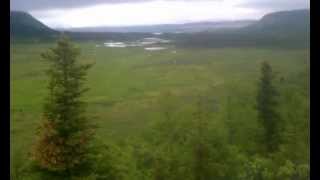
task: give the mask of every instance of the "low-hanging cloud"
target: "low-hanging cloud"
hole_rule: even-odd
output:
[[[10,9],[13,10],[27,11],[38,10],[59,9],[77,8],[95,5],[113,3],[124,3],[137,2],[150,1],[148,0],[10,0]]]
[[[274,11],[281,10],[302,9],[309,9],[310,7],[310,1],[308,0],[245,0],[238,6],[243,7],[252,8],[264,10],[270,10]]]
[[[38,10],[59,9],[82,8],[82,7],[99,5],[100,4],[111,4],[132,3],[148,2],[153,1],[160,1],[158,0],[10,0],[10,9],[12,10],[29,11]],[[164,1],[183,1],[188,2],[193,1],[197,2],[198,1],[224,1],[222,0],[161,0]]]
[[[196,21],[212,21],[229,20],[252,19],[260,19],[264,14],[281,10],[302,9],[309,8],[309,0],[31,0],[11,0],[11,10],[27,11],[41,21],[52,27],[73,27],[96,26],[138,25],[153,24],[161,24],[180,23]]]
[[[160,1],[158,0],[10,0],[10,9],[13,10],[29,11],[36,10],[60,9],[78,8],[80,7],[93,6],[101,4],[108,4],[131,3],[147,2],[154,1]],[[274,10],[283,9],[295,9],[310,8],[310,0],[233,0],[240,2],[240,6],[244,7],[253,8],[257,8]],[[212,1],[228,1],[226,0],[161,0],[164,1],[183,1],[187,2]]]

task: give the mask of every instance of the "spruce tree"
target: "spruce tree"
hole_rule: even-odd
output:
[[[85,104],[81,98],[84,92],[85,92],[89,89],[83,87],[87,70],[92,65],[85,65],[77,62],[80,51],[72,45],[68,38],[64,36],[57,41],[57,46],[42,54],[42,58],[50,63],[50,67],[47,72],[49,77],[48,94],[44,108],[42,123],[39,129],[38,138],[34,146],[33,153],[33,158],[39,167],[50,171],[71,173],[73,169],[81,166],[86,160],[90,139],[92,132],[84,112],[85,112]]]
[[[261,69],[261,76],[258,89],[257,102],[258,118],[263,128],[263,141],[267,151],[271,153],[276,151],[279,146],[281,138],[280,133],[281,129],[280,128],[281,123],[280,122],[280,117],[277,111],[278,105],[277,98],[278,94],[274,85],[273,84],[273,74],[271,66],[267,62],[263,62]]]

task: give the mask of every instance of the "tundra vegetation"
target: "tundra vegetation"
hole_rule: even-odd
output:
[[[305,180],[309,178],[309,48],[290,48],[245,47],[229,48],[191,48],[175,47],[160,51],[146,51],[140,47],[117,48],[96,47],[97,41],[75,42],[76,49],[67,39],[61,39],[56,45],[50,42],[30,43],[11,43],[11,108],[11,179],[66,179],[151,180],[251,180],[294,180]],[[89,70],[89,64],[95,64]],[[53,48],[46,53],[48,48]]]

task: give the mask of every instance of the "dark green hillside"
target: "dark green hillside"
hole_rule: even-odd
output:
[[[51,37],[59,33],[56,31],[51,29],[33,17],[29,14],[25,12],[17,11],[11,11],[10,14],[10,36],[15,39],[18,38],[42,37]]]
[[[245,28],[244,27],[244,31],[251,34],[251,33],[265,36],[269,37],[272,36],[277,38],[281,38],[304,39],[309,39],[310,25],[310,10],[295,10],[293,11],[285,11],[268,14],[266,15],[258,22]]]
[[[310,19],[310,11],[308,10],[296,10],[292,11],[287,11],[277,12],[265,15],[260,21],[252,25],[249,25],[248,28],[250,28],[254,30],[259,30],[263,31],[267,32],[265,30],[281,32],[279,31],[285,32],[298,31],[303,32],[307,32],[308,29],[309,31]]]

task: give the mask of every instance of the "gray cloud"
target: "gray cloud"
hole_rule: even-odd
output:
[[[10,9],[13,10],[29,11],[34,10],[59,9],[57,8],[75,8],[89,6],[101,4],[113,3],[117,3],[134,2],[149,1],[147,0],[10,0]]]
[[[76,8],[89,6],[103,4],[111,4],[128,3],[132,3],[156,1],[154,0],[10,0],[10,8],[11,10],[30,11],[37,10],[58,9],[63,9]],[[185,2],[192,1],[196,2],[203,1],[224,1],[222,0],[163,0],[166,1],[187,1]]]
[[[138,2],[155,1],[153,0],[10,0],[10,9],[13,10],[29,11],[38,10],[57,9],[61,9],[76,8],[89,6],[102,4],[127,3],[134,3]],[[288,9],[296,9],[309,8],[309,0],[243,0],[243,3],[240,4],[239,7],[244,7],[258,9],[271,11],[275,10]],[[202,1],[200,0],[179,0],[182,1]],[[222,0],[210,0],[213,1],[224,1]],[[165,0],[168,1],[176,1],[174,0]],[[202,0],[205,1],[211,1],[209,0]]]
[[[238,6],[243,7],[265,10],[271,10],[296,9],[309,9],[310,7],[310,1],[308,0],[247,0],[245,1]]]

